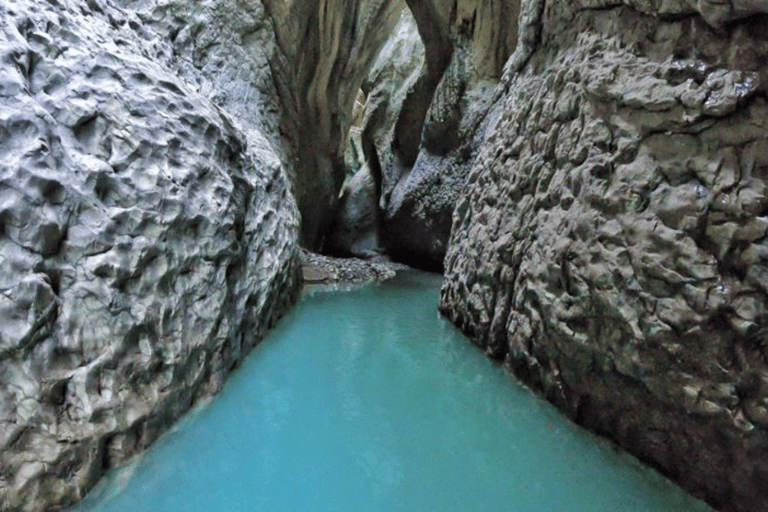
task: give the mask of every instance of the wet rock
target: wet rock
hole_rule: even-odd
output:
[[[219,390],[226,375],[235,367],[293,301],[300,285],[298,215],[278,153],[254,122],[246,133],[225,113],[196,91],[200,84],[186,82],[168,62],[173,61],[173,47],[135,12],[97,1],[39,2],[21,0],[0,6],[0,218],[0,502],[4,511],[56,510],[80,500],[106,470],[142,451],[188,408]]]
[[[446,280],[441,293],[441,310],[478,343],[582,425],[607,436],[722,511],[745,511],[768,509],[765,417],[766,389],[761,378],[768,370],[765,336],[768,323],[768,292],[765,223],[768,206],[768,169],[760,153],[768,141],[768,106],[764,97],[768,48],[759,40],[768,28],[764,15],[737,21],[735,3],[663,2],[672,18],[661,18],[654,2],[578,2],[541,11],[539,40],[520,67],[510,65],[499,90],[500,118],[490,129],[457,201],[446,259]],[[729,31],[712,29],[730,19]]]

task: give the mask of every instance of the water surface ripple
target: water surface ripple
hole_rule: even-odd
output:
[[[75,511],[128,512],[350,511],[553,512],[687,512],[712,510],[608,443],[570,424],[549,404],[530,394],[436,313],[440,277],[411,272],[390,282],[345,293],[321,293],[305,297],[231,377],[216,400],[188,417],[131,466],[111,473]]]

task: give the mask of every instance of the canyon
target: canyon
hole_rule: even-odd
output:
[[[9,511],[55,510],[80,501],[106,471],[145,449],[188,409],[216,394],[228,374],[295,302],[302,284],[300,248],[341,256],[382,256],[444,274],[439,310],[481,347],[578,424],[605,436],[721,511],[768,510],[768,220],[768,5],[757,0],[166,0],[18,0],[0,2],[0,419],[0,503]]]

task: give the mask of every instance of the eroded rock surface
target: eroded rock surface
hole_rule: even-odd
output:
[[[540,23],[530,24],[528,50],[510,60],[501,93],[501,115],[491,128],[455,211],[440,309],[494,357],[506,358],[507,364],[579,423],[609,437],[720,510],[743,512],[768,509],[768,262],[768,43],[768,17],[759,14],[737,22],[737,13],[767,11],[766,5],[723,3],[724,15],[712,15],[713,2],[663,2],[682,6],[680,11],[662,12],[651,2],[605,2],[571,1],[537,11],[533,2],[522,10],[544,13]]]
[[[460,4],[437,0],[412,0],[407,3],[414,15],[418,30],[424,43],[425,63],[419,76],[408,89],[405,98],[396,102],[401,104],[389,146],[375,145],[382,172],[382,239],[389,253],[399,260],[429,268],[441,270],[451,228],[451,216],[459,194],[484,135],[493,96],[492,89],[502,73],[504,62],[513,50],[518,36],[517,24],[520,2],[464,2]]]
[[[289,144],[294,150],[294,190],[302,216],[301,235],[303,244],[310,249],[321,249],[334,216],[339,194],[346,177],[344,157],[354,106],[362,84],[378,54],[396,25],[405,6],[402,0],[266,0],[266,4],[273,19],[280,49],[271,62],[284,110],[284,131]]]
[[[225,114],[161,63],[174,59],[172,48],[134,14],[95,0],[50,1],[17,0],[0,4],[0,359],[0,503],[4,511],[52,511],[79,500],[105,471],[143,449],[193,404],[217,391],[228,373],[292,302],[299,286],[298,216],[279,158],[264,135],[252,128],[247,136]]]
[[[379,196],[383,198],[385,247],[408,261],[425,260],[432,267],[441,267],[450,226],[450,213],[475,151],[473,136],[489,106],[477,89],[487,89],[489,81],[497,81],[517,40],[518,1],[491,0],[460,2],[441,0],[294,0],[287,2],[269,0],[265,2],[274,21],[280,50],[270,59],[284,108],[284,132],[294,150],[294,188],[302,215],[302,243],[318,250],[327,242],[334,247],[336,242],[325,239],[336,216],[339,194],[346,177],[345,154],[355,101],[363,86],[370,102],[369,132],[362,145]],[[413,24],[423,43],[409,45],[424,54],[423,65],[415,74],[411,64],[420,54],[405,56],[399,48],[386,54],[401,61],[372,67],[388,39],[402,47],[414,40]],[[423,185],[425,173],[433,185],[440,173],[447,178],[437,186],[436,197],[424,197],[413,188]],[[401,31],[403,10],[407,8],[412,15],[411,33],[403,40]],[[388,205],[394,187],[402,187],[399,196],[405,200]],[[387,69],[401,69],[403,76],[392,76]],[[428,233],[428,237],[408,238],[410,233]],[[432,156],[447,159],[435,167]],[[401,179],[414,172],[412,180]],[[395,79],[396,85],[383,85]],[[421,151],[428,153],[419,160]]]
[[[235,118],[248,135],[254,129],[256,138],[267,137],[283,160],[287,160],[290,155],[283,155],[280,136],[281,105],[277,86],[270,68],[270,59],[274,57],[277,47],[273,23],[262,2],[257,0],[164,0],[112,0],[124,9],[124,23],[132,24],[138,36],[146,41],[150,41],[155,49],[152,59],[174,71],[187,85]]]

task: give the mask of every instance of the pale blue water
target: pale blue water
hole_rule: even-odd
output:
[[[222,393],[201,411],[191,415],[129,468],[113,473],[76,511],[127,512],[352,511],[559,512],[691,512],[712,510],[602,440],[570,424],[555,409],[520,386],[499,365],[492,362],[437,313],[439,277],[412,272],[391,282],[346,293],[324,293],[303,299],[229,379]]]

